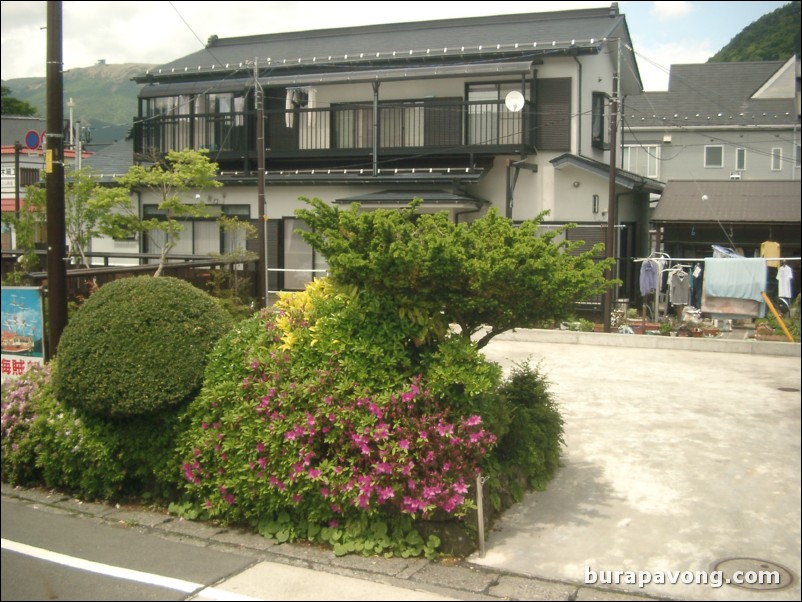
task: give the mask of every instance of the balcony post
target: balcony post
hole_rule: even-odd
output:
[[[378,94],[380,83],[379,81],[372,82],[373,90],[373,128],[372,151],[372,166],[373,176],[378,176],[378,159],[379,129]]]

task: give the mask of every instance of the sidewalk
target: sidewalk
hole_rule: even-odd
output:
[[[522,576],[502,570],[478,566],[466,561],[444,563],[417,558],[413,559],[351,556],[337,557],[328,549],[302,544],[281,544],[250,532],[180,519],[166,513],[135,506],[114,506],[78,501],[62,493],[40,489],[15,488],[2,483],[2,500],[36,507],[43,512],[69,513],[79,519],[97,520],[146,532],[170,540],[191,541],[198,545],[253,556],[259,563],[247,571],[216,587],[220,590],[238,592],[242,597],[233,599],[312,600],[511,600],[651,600],[651,597],[617,594],[611,598],[610,592],[574,584]],[[348,598],[336,597],[341,591],[348,591]]]
[[[3,500],[145,530],[159,537],[183,540],[253,556],[258,563],[250,575],[244,573],[238,578],[252,581],[254,599],[269,590],[272,599],[333,599],[332,579],[353,578],[371,588],[401,588],[384,599],[399,599],[401,589],[412,599],[513,600],[639,600],[660,599],[751,600],[800,600],[800,345],[749,340],[704,339],[550,331],[521,331],[494,339],[483,351],[506,370],[523,361],[539,364],[564,415],[566,444],[562,467],[546,491],[532,493],[508,511],[487,535],[486,556],[451,562],[393,558],[335,557],[330,550],[301,544],[279,544],[252,533],[182,520],[161,512],[80,502],[58,493],[1,486]],[[787,570],[782,589],[682,584],[671,586],[585,583],[586,571],[693,571],[732,570],[720,561],[752,558]],[[296,575],[296,580],[280,586],[275,575]],[[760,564],[734,564],[750,571]],[[383,599],[360,598],[355,587],[352,599]]]

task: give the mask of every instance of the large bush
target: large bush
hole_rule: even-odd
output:
[[[155,418],[151,416],[112,421],[65,405],[53,395],[49,367],[31,367],[25,374],[3,386],[2,399],[2,479],[12,484],[41,485],[66,489],[82,499],[110,499],[128,495],[161,494],[175,460],[171,453],[180,423],[175,410],[167,410]]]
[[[137,277],[118,280],[104,286],[89,298],[71,320],[63,332],[58,349],[58,366],[54,373],[54,387],[57,398],[68,405],[97,415],[118,418],[149,414],[180,405],[200,389],[207,356],[216,343],[231,327],[231,319],[210,295],[176,278]]]
[[[485,427],[480,410],[489,408],[488,395],[499,385],[500,370],[470,350],[458,349],[470,344],[460,337],[423,342],[420,323],[411,319],[387,297],[337,288],[319,280],[303,293],[285,296],[273,312],[241,324],[215,350],[207,367],[205,388],[187,409],[192,424],[180,442],[187,495],[182,512],[251,524],[265,534],[285,540],[301,537],[335,544],[335,552],[418,554],[435,545],[436,538],[424,541],[412,527],[415,519],[462,516],[472,505],[469,489],[497,436]],[[442,354],[460,362],[446,364],[435,359]],[[496,420],[500,428],[507,429],[506,420]]]

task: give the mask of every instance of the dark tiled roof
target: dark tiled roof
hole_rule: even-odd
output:
[[[90,157],[83,161],[83,166],[91,169],[99,176],[102,182],[112,182],[114,178],[126,174],[133,163],[133,141],[124,139],[116,142],[98,151]]]
[[[338,199],[334,202],[343,204],[354,203],[368,203],[400,205],[409,204],[413,198],[421,198],[425,204],[442,204],[446,205],[468,203],[479,205],[485,205],[489,202],[469,195],[453,193],[441,190],[387,190],[380,192],[363,194],[346,198]]]
[[[668,92],[645,92],[640,96],[627,97],[624,109],[625,126],[633,128],[650,127],[751,125],[784,125],[796,123],[795,99],[750,100],[751,96],[784,65],[782,60],[761,62],[717,63],[681,65],[672,65]]]
[[[741,181],[669,181],[652,216],[652,221],[657,223],[674,222],[709,222],[717,220],[721,222],[764,223],[802,223],[802,195],[799,181]]]
[[[324,68],[328,64],[348,65],[350,69],[380,65],[441,62],[450,58],[492,56],[505,53],[511,56],[534,55],[557,51],[562,53],[571,48],[598,49],[600,40],[620,32],[628,38],[625,19],[617,9],[593,9],[443,20],[343,28],[218,39],[204,49],[151,70],[152,77],[174,79],[185,73],[189,75],[219,73],[234,69],[257,57],[261,66],[266,67],[269,59],[271,72]],[[148,79],[144,76],[136,80],[144,83]]]

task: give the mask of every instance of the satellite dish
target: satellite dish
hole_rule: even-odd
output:
[[[512,112],[516,113],[522,110],[524,106],[525,102],[524,96],[521,92],[517,91],[511,91],[506,95],[505,102],[506,107]]]

